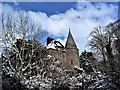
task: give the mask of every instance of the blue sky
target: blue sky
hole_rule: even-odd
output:
[[[15,9],[19,9],[28,11],[32,10],[31,11],[39,12],[38,11],[47,13],[47,15],[50,15],[59,13],[63,13],[68,9],[72,7],[75,7],[76,2],[57,2],[59,3],[53,2],[33,2],[35,3],[31,2],[21,2],[17,3],[9,2],[10,3],[6,3],[10,5]]]
[[[89,34],[93,29],[95,27],[99,26],[104,26],[111,22],[114,22],[118,17],[118,7],[117,3],[100,3],[82,2],[43,2],[34,2],[36,3],[30,2],[19,2],[21,3],[16,2],[14,3],[4,3],[2,4],[3,8],[3,11],[7,13],[11,12],[14,13],[18,11],[18,10],[25,11],[28,15],[33,21],[34,23],[39,24],[41,25],[41,29],[46,32],[46,35],[43,40],[45,43],[45,38],[46,40],[47,36],[51,36],[62,42],[64,44],[65,44],[69,28],[70,28],[71,31],[79,49],[80,49],[80,52],[84,51],[86,49],[85,47],[87,43],[87,38]]]

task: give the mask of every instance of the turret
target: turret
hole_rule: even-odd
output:
[[[70,31],[69,29],[69,31],[66,43],[65,47],[67,52],[67,56],[65,57],[67,57],[66,62],[67,60],[67,67],[69,68],[73,68],[75,65],[79,67],[79,49],[78,49],[76,44]]]

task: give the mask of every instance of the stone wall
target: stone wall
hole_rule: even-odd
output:
[[[55,59],[60,60],[62,65],[60,66],[65,67],[66,67],[67,62],[66,61],[66,50],[63,48],[59,48],[55,49],[49,48],[48,50],[48,54],[55,57]]]
[[[62,65],[61,66],[66,68],[69,69],[73,68],[75,65],[79,67],[79,53],[78,49],[72,48],[66,49],[62,48],[58,48],[54,49],[50,48],[48,50],[48,54],[55,57],[57,60],[60,60]]]
[[[73,48],[69,48],[65,50],[67,51],[66,57],[67,59],[66,60],[68,64],[67,63],[67,68],[73,68],[75,65],[79,67],[79,53],[78,49]]]

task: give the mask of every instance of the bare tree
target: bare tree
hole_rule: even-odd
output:
[[[103,27],[99,27],[101,26],[94,28],[94,29],[90,34],[90,38],[91,38],[88,44],[89,45],[91,50],[94,51],[94,52],[99,58],[103,58],[102,59],[106,64],[106,60],[105,49],[105,38],[103,30]]]
[[[34,64],[32,63],[37,63],[40,61],[36,62],[33,62],[34,53],[38,51],[37,50],[41,48],[42,45],[39,42],[43,33],[42,32],[40,26],[34,24],[28,16],[24,13],[18,13],[16,17],[14,15],[10,14],[6,16],[3,13],[2,18],[2,23],[1,30],[2,35],[3,35],[1,39],[1,43],[3,43],[3,47],[2,48],[4,49],[2,54],[3,66],[4,72],[5,70],[6,72],[9,65],[9,69],[11,69],[11,72],[15,78],[23,78],[23,73],[30,68]],[[8,65],[6,65],[7,63]],[[9,71],[8,73],[10,73]]]
[[[120,40],[118,38],[119,35],[116,33],[120,30],[117,29],[118,26],[117,26],[112,23],[110,23],[110,24],[104,27],[98,27],[94,28],[94,29],[90,34],[91,39],[90,40],[88,45],[90,46],[90,47],[94,52],[95,53],[99,56],[100,56],[101,60],[103,60],[106,65],[107,60],[108,61],[110,61],[111,66],[113,66],[112,63],[113,65],[112,61],[114,61],[114,57],[115,51],[116,51],[114,47],[116,40]],[[118,46],[117,44],[116,46]]]
[[[101,58],[102,61],[100,62],[105,61],[102,63],[102,67],[104,64],[105,70],[106,72],[107,70],[107,74],[111,75],[112,77],[113,82],[116,83],[117,86],[119,87],[120,84],[118,83],[119,81],[118,82],[120,75],[120,71],[119,73],[120,67],[119,69],[120,65],[120,28],[119,30],[120,24],[119,25],[120,21],[119,20],[113,23],[111,23],[104,27],[103,28],[99,27],[95,28],[90,34],[90,38],[91,37],[88,45],[90,46],[90,47],[93,51],[95,53],[99,56],[103,56]]]

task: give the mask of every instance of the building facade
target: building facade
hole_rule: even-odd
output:
[[[70,31],[70,29],[68,35],[67,40],[65,46],[63,46],[60,42],[53,39],[49,37],[47,39],[47,44],[46,48],[47,48],[48,55],[54,56],[57,61],[58,59],[61,63],[61,67],[63,67],[69,69],[73,68],[74,66],[78,66],[78,68],[80,64],[79,63],[79,49],[78,49],[76,44]]]

